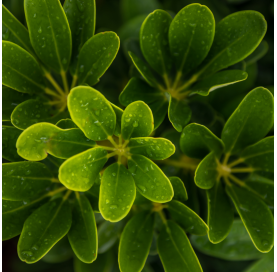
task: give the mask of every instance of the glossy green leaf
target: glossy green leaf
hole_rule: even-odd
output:
[[[274,250],[272,250],[262,258],[250,266],[250,267],[243,271],[244,272],[258,272],[263,271],[270,272],[274,272]]]
[[[71,117],[73,121],[84,133],[88,138],[96,141],[105,140],[110,136],[114,134],[116,123],[116,116],[110,104],[102,94],[96,90],[90,87],[80,86],[72,89],[68,97],[68,106]]]
[[[60,1],[52,0],[43,1],[25,0],[24,5],[25,12],[31,43],[37,55],[41,60],[45,64],[58,73],[60,73],[67,70],[70,60],[72,47],[71,32],[66,16],[61,5]]]
[[[142,52],[145,58],[151,67],[158,73],[163,76],[167,74],[171,71],[172,65],[172,60],[170,54],[169,46],[168,41],[168,32],[170,24],[172,20],[171,16],[167,12],[163,10],[155,10],[153,13],[149,14],[143,23],[141,27],[140,34],[140,44]]]
[[[32,200],[14,201],[2,200],[2,240],[7,240],[12,238],[20,234],[22,230],[25,221],[31,214],[35,210],[49,200],[47,194],[43,196]]]
[[[77,126],[71,119],[67,118],[68,119],[63,119],[59,120],[56,124],[56,126],[62,129],[78,128]]]
[[[62,159],[66,159],[71,157],[95,146],[96,144],[95,142],[85,137],[84,133],[79,129],[69,129],[63,130],[54,125],[47,123],[39,123],[34,125],[33,125],[24,131],[20,136],[17,141],[16,147],[19,155],[27,160],[34,161],[39,161],[44,159],[47,157],[48,153],[54,156]]]
[[[127,106],[131,103],[140,100],[148,104],[153,102],[163,97],[160,91],[156,89],[151,87],[146,83],[140,79],[134,77],[130,79],[130,80],[127,84],[124,89],[121,93],[119,97],[120,103],[125,106]]]
[[[150,200],[154,202],[160,203],[164,203],[169,201],[173,198],[174,192],[171,183],[159,167],[150,160],[141,155],[132,155],[131,159],[128,160],[128,165],[129,169],[128,169],[131,173],[135,181],[137,189],[143,196]]]
[[[9,41],[18,45],[27,51],[32,54],[34,54],[34,53],[30,40],[28,31],[7,8],[3,5],[2,6],[2,32],[4,33],[2,36],[3,40]]]
[[[174,200],[172,200],[172,201],[168,203],[167,208],[168,209],[173,220],[175,221],[187,232],[198,235],[206,235],[208,231],[208,227],[204,221],[192,210],[181,202]]]
[[[248,232],[251,239],[258,250],[262,252],[268,252],[272,249],[274,241],[273,235],[274,229],[274,223],[273,216],[270,210],[266,204],[255,195],[242,188],[240,188],[234,185],[227,186],[227,192],[230,197],[234,203],[237,210]]]
[[[43,80],[42,72],[37,62],[33,56],[29,53],[16,44],[6,41],[2,41],[2,83],[7,86],[20,92],[32,94],[39,94],[43,93],[46,87],[45,86]]]
[[[211,92],[217,89],[228,86],[247,79],[248,75],[245,71],[237,70],[226,70],[217,73],[206,78],[205,79],[198,82],[193,86],[191,94],[198,94],[203,96],[207,96]]]
[[[216,182],[219,178],[219,174],[217,170],[217,159],[214,153],[212,152],[211,152],[201,161],[197,168],[195,173],[195,177],[194,177],[196,185],[202,189],[209,189],[213,187]]]
[[[224,149],[224,145],[222,141],[212,133],[209,129],[202,125],[193,123],[185,127],[181,135],[180,142],[180,146],[183,153],[190,157],[194,158],[198,158],[202,159],[204,157],[209,153],[213,151],[217,156],[221,155]]]
[[[135,55],[136,54],[132,52],[128,52],[135,66],[141,75],[150,86],[148,86],[147,89],[152,89],[149,87],[151,86],[154,87],[158,87],[159,83],[158,83],[156,78],[152,72],[151,68],[141,59]],[[134,88],[132,83],[131,87]],[[150,94],[148,93],[148,95],[152,95]],[[139,79],[136,80],[139,81]]]
[[[171,54],[174,60],[177,69],[180,75],[186,74],[200,64],[208,54],[213,42],[215,30],[215,22],[214,17],[210,9],[199,4],[189,4],[181,10],[178,13],[174,18],[169,29],[169,42]]]
[[[16,147],[16,142],[18,138],[22,131],[17,129],[17,128],[9,126],[2,126],[2,157],[7,160],[13,162],[22,161],[23,159],[18,155]]]
[[[243,148],[260,140],[268,133],[272,126],[273,122],[273,97],[271,93],[266,89],[262,87],[258,87],[251,91],[243,100],[235,111],[231,116],[226,123],[222,132],[222,139],[225,145],[225,152],[233,154],[239,151]]]
[[[43,100],[35,99],[30,99],[22,103],[17,106],[12,113],[11,117],[11,121],[14,126],[18,128],[23,130],[36,123],[41,122],[55,123],[59,120],[68,116],[68,112],[59,112],[55,110],[49,105],[47,101]]]
[[[119,137],[119,136],[121,133],[121,123],[123,112],[123,110],[117,106],[112,103],[110,103],[116,116],[116,125],[115,129],[114,134]]]
[[[96,13],[95,0],[84,1],[74,0],[75,1],[66,0],[63,7],[70,27],[72,39],[72,58],[71,65],[74,74],[77,67],[78,57],[80,50],[86,41],[91,38],[94,34],[95,29]]]
[[[174,191],[174,195],[173,200],[180,201],[180,202],[184,202],[188,200],[188,196],[187,191],[183,182],[179,177],[169,177],[169,179],[172,185]]]
[[[245,149],[243,151],[240,155],[240,156],[243,160],[245,162],[250,165],[254,168],[258,170],[268,171],[270,172],[274,172],[274,136],[272,136],[264,139],[253,145],[249,146]]]
[[[153,160],[163,160],[171,156],[175,151],[175,146],[168,140],[163,138],[142,137],[138,138],[131,139],[128,145],[129,151],[132,154],[139,154],[144,156]]]
[[[29,199],[43,194],[49,190],[53,179],[53,177],[51,173],[44,164],[35,162],[29,162],[23,161],[25,162],[5,163],[2,166],[2,198],[6,200],[19,201]]]
[[[256,62],[264,56],[268,51],[268,47],[269,47],[267,42],[263,40],[251,55],[248,56],[245,60],[247,66],[252,64]]]
[[[134,102],[127,106],[127,107],[124,111],[122,117],[121,129],[123,138],[128,141],[132,136],[132,138],[137,137],[146,137],[150,135],[154,128],[154,123],[153,116],[151,110],[148,105],[141,101],[136,101],[138,102]]]
[[[138,214],[133,217],[126,225],[121,235],[119,247],[118,259],[121,272],[128,272],[130,271],[135,272],[140,272],[144,266],[149,253],[150,248],[152,240],[154,228],[154,214],[150,213],[146,211]]]
[[[234,218],[234,214],[232,206],[228,197],[226,194],[221,181],[217,181],[214,186],[210,189],[206,191],[207,195],[208,209],[207,223],[209,227],[209,231],[208,236],[209,240],[214,244],[220,243],[226,238],[230,231],[233,223]]]
[[[107,151],[100,147],[95,147],[95,148],[87,150],[68,159],[60,166],[59,173],[59,178],[60,182],[70,190],[79,191],[83,192],[89,190],[93,184],[98,178],[99,173],[108,159],[107,155]]]
[[[184,100],[180,100],[175,98],[171,96],[169,104],[168,112],[168,116],[170,121],[175,129],[179,132],[181,132],[183,128],[187,125],[191,118],[191,110],[190,108]]]
[[[253,52],[260,43],[266,32],[267,28],[267,24],[262,14],[255,11],[241,11],[239,12],[233,13],[226,17],[217,24],[213,44],[209,53],[197,75],[203,77],[213,74],[218,71],[237,63],[245,58]]]
[[[207,236],[194,236],[196,235],[191,236],[191,242],[194,247],[201,252],[207,255],[226,260],[234,261],[251,260],[256,259],[261,257],[262,255],[254,246],[243,224],[240,220],[235,220],[232,227],[230,232],[226,239],[221,242],[217,244],[214,244],[210,242]]]
[[[81,195],[76,198],[74,207],[72,213],[72,224],[70,230],[68,234],[68,238],[72,248],[75,254],[82,262],[89,263],[93,262],[97,257],[97,248],[98,244],[97,229],[94,214],[90,203],[86,197]]]
[[[30,97],[28,94],[22,93],[21,93],[10,88],[5,86],[2,86],[2,121],[10,121],[11,119],[11,115],[16,106],[25,101],[31,98]]]
[[[64,201],[62,198],[58,198],[45,204],[38,209],[28,217],[24,224],[23,230],[19,239],[18,248],[17,246],[19,258],[26,263],[33,263],[39,260],[62,238],[66,235],[70,228],[72,220],[71,215],[70,207],[68,201]]]
[[[186,234],[182,228],[178,226],[175,222],[171,221],[167,221],[167,223],[163,228],[158,238],[158,249],[159,255],[163,264],[165,271],[176,272],[199,272],[203,271],[195,253]]]
[[[78,71],[77,71],[80,84],[87,83],[91,86],[95,85],[111,64],[116,56],[119,49],[119,39],[115,32],[102,32],[92,37],[85,43],[80,52],[78,59]]]
[[[167,99],[166,100],[165,96],[162,97],[156,101],[150,104],[149,105],[150,109],[151,109],[154,119],[154,129],[156,129],[161,125],[164,120],[166,115],[167,115],[168,110],[168,106],[169,104]]]
[[[129,212],[132,206],[135,199],[136,191],[135,183],[131,174],[123,165],[118,163],[114,163],[107,168],[104,172],[101,182],[100,190],[99,205],[100,211],[103,217],[107,220],[113,222],[119,221],[126,216]]]

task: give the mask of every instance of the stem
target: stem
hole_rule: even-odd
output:
[[[66,95],[70,94],[69,93],[68,80],[67,82],[66,74],[63,70],[61,73],[61,75],[62,79],[64,88],[65,90]]]
[[[130,140],[126,140],[123,145],[122,148],[124,148],[128,145],[129,141]]]
[[[113,147],[111,147],[99,145],[98,146],[106,150],[111,151],[115,151],[115,148]]]
[[[64,102],[60,100],[58,101],[50,101],[43,104],[48,105],[46,104],[50,105],[56,105]]]
[[[182,74],[182,72],[180,71],[178,71],[175,79],[173,84],[172,89],[174,89],[178,86],[180,78],[181,78]]]
[[[51,74],[46,72],[45,75],[45,76],[49,81],[61,95],[62,96],[64,96],[64,92],[63,91],[59,85],[52,76]]]
[[[117,148],[118,146],[112,137],[113,136],[109,136],[108,139],[112,144],[113,146]]]
[[[169,80],[167,74],[164,74],[163,76],[167,89],[170,89],[170,85]]]
[[[229,168],[230,168],[237,165],[238,164],[244,161],[242,158],[240,158],[227,165]]]
[[[231,171],[233,173],[245,173],[252,172],[255,170],[252,168],[232,168]]]
[[[110,158],[118,154],[116,153],[118,152],[111,152],[113,153],[109,153],[107,156],[107,158]]]
[[[75,87],[78,79],[77,75],[73,75],[72,84],[71,85],[71,89]]]
[[[49,196],[53,196],[59,193],[65,191],[63,190],[67,190],[67,188],[66,187],[62,187],[60,188],[59,188],[53,191],[48,193],[47,195]]]
[[[167,221],[164,214],[162,210],[161,210],[159,211],[158,212],[158,213],[160,216],[164,224],[167,224]]]
[[[50,180],[54,183],[60,183],[59,179],[55,178],[53,178]]]
[[[63,199],[63,201],[67,200],[67,199],[71,193],[73,191],[69,190],[68,190],[64,196]]]
[[[225,182],[228,186],[232,186],[232,185],[226,176],[223,176],[223,178]]]
[[[230,153],[226,153],[226,154],[223,161],[223,165],[227,165],[228,159],[229,161]]]
[[[45,88],[45,93],[52,96],[56,97],[61,98],[61,95],[58,94],[52,90],[48,88]]]
[[[80,199],[80,196],[78,191],[74,191],[75,194],[77,199]]]
[[[122,146],[122,135],[119,135],[119,145]]]
[[[244,187],[244,182],[243,182],[234,176],[232,175],[228,176],[236,183],[241,186]]]
[[[189,87],[198,79],[198,76],[197,75],[193,75],[188,81],[176,90],[176,92],[180,92]]]

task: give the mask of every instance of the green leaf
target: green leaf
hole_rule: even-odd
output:
[[[221,181],[217,181],[214,186],[210,189],[206,191],[207,195],[208,209],[207,223],[209,227],[209,231],[208,235],[209,241],[215,244],[222,242],[226,238],[230,231],[233,223],[234,218],[234,214],[232,206],[228,197],[226,194]]]
[[[24,225],[18,244],[18,252],[19,258],[23,261],[27,263],[32,263],[36,262],[42,258],[58,241],[66,235],[70,228],[72,220],[70,207],[68,201],[64,201],[62,198],[58,198],[47,203],[42,206],[29,216]]]
[[[146,83],[140,79],[134,77],[130,79],[130,80],[127,84],[124,89],[121,93],[119,97],[119,100],[122,105],[127,106],[131,103],[140,100],[148,104],[154,102],[159,99],[163,97],[160,91],[156,89],[151,87]]]
[[[35,162],[29,162],[23,161],[25,162],[5,163],[2,166],[2,198],[6,200],[19,201],[29,199],[43,194],[50,189],[51,184],[53,177],[51,173],[44,164]]]
[[[244,272],[259,272],[261,271],[274,272],[274,250],[272,250],[262,258],[250,266],[250,267],[243,271]]]
[[[71,64],[74,75],[77,68],[78,57],[80,50],[86,41],[94,35],[95,29],[96,13],[95,0],[84,1],[74,0],[75,1],[66,0],[63,7],[70,27],[72,38],[72,57]]]
[[[20,234],[22,230],[25,221],[32,213],[34,211],[39,207],[48,201],[47,194],[41,197],[31,200],[18,201],[14,201],[2,200],[2,240],[7,240],[12,238]]]
[[[253,52],[263,39],[267,29],[267,24],[262,14],[255,11],[240,11],[229,15],[222,20],[217,24],[213,44],[206,59],[201,66],[197,76],[205,77],[241,61]]]
[[[187,232],[198,235],[206,235],[209,229],[205,222],[192,210],[181,202],[174,200],[170,201],[167,208],[169,210],[170,214],[174,221],[175,221]]]
[[[2,36],[3,40],[9,41],[18,45],[33,55],[34,55],[34,51],[30,42],[29,34],[28,31],[7,8],[3,5],[2,6],[2,33],[4,33]]]
[[[179,132],[181,132],[183,128],[187,125],[191,118],[191,110],[190,108],[184,100],[175,99],[177,98],[171,96],[170,99],[168,111],[168,116],[170,121],[175,129]]]
[[[243,224],[240,220],[235,220],[232,227],[230,232],[226,239],[221,242],[217,244],[214,244],[210,242],[207,236],[199,236],[191,235],[191,242],[194,247],[201,252],[207,255],[211,256],[225,260],[234,261],[253,260],[261,257],[262,255],[254,246],[248,235],[246,230]]]
[[[263,40],[251,55],[248,56],[245,60],[247,66],[248,66],[256,62],[264,56],[268,51],[268,44],[267,42]]]
[[[18,155],[16,147],[16,142],[18,138],[22,131],[10,126],[2,126],[2,157],[7,160],[13,162],[22,161],[23,159]]]
[[[171,71],[172,65],[172,60],[170,54],[169,46],[168,41],[168,32],[170,24],[172,20],[171,16],[167,12],[163,10],[155,10],[153,13],[149,14],[143,23],[141,27],[140,34],[140,44],[142,52],[145,58],[151,67],[162,76],[166,76]]]
[[[80,52],[78,59],[78,72],[79,84],[87,83],[91,86],[95,85],[111,64],[116,56],[119,49],[119,44],[120,44],[118,36],[113,32],[102,32],[92,37],[85,43]]]
[[[247,230],[252,241],[258,250],[262,252],[268,252],[272,249],[274,240],[273,236],[274,228],[274,223],[273,216],[270,210],[266,204],[255,195],[242,188],[240,188],[234,185],[227,186],[227,193],[231,198]]]
[[[141,137],[137,138],[131,139],[128,145],[129,151],[132,154],[137,154],[142,155],[153,160],[163,160],[169,157],[174,154],[175,150],[175,146],[168,140],[163,138]]]
[[[168,109],[168,105],[169,105],[168,101],[165,97],[165,96],[150,104],[149,105],[150,108],[152,112],[154,119],[154,129],[156,129],[161,125],[164,120],[166,115],[167,115]]]
[[[181,135],[180,142],[180,146],[183,153],[190,157],[195,158],[199,158],[201,159],[211,152],[213,151],[217,156],[221,155],[224,149],[224,145],[222,141],[217,137],[207,128],[205,126],[193,123],[185,127]]]
[[[248,75],[245,71],[237,70],[226,70],[217,73],[206,78],[196,83],[191,90],[192,90],[191,94],[198,94],[203,96],[207,96],[211,92],[215,90],[238,82],[243,81],[247,79]]]
[[[16,147],[19,155],[27,160],[34,161],[39,161],[44,159],[47,157],[48,153],[54,156],[62,159],[66,159],[71,157],[95,146],[96,144],[95,142],[85,137],[85,136],[81,130],[76,128],[63,130],[52,124],[46,123],[39,123],[34,125],[33,125],[24,131],[20,136],[17,141]]]
[[[135,199],[136,193],[136,189],[134,181],[132,176],[128,170],[121,164],[117,163],[114,163],[107,168],[104,172],[101,182],[100,190],[99,205],[100,211],[105,220],[113,222],[117,222],[124,218],[129,212],[132,206]]]
[[[17,106],[12,113],[11,117],[11,121],[14,126],[18,128],[23,130],[36,123],[41,122],[55,123],[59,120],[68,116],[68,112],[59,112],[51,107],[48,103],[48,101],[36,99],[30,99],[22,103]]]
[[[262,87],[258,87],[251,91],[243,100],[235,111],[231,116],[226,123],[222,132],[222,139],[225,145],[225,152],[233,154],[240,151],[245,147],[249,145],[253,144],[260,140],[268,133],[272,126],[273,122],[273,97],[271,93],[266,89]]]
[[[181,10],[178,13],[174,18],[169,29],[169,42],[171,54],[179,74],[186,74],[200,64],[206,57],[212,45],[215,31],[215,21],[212,12],[205,6],[198,4],[189,4]]]
[[[128,272],[130,271],[135,272],[140,272],[143,268],[149,253],[150,248],[152,240],[154,228],[154,214],[147,211],[146,212],[142,212],[132,217],[126,225],[121,235],[119,247],[118,259],[121,272]]]
[[[152,72],[151,68],[141,59],[138,57],[132,52],[128,52],[135,66],[141,75],[149,85],[145,84],[143,85],[147,85],[146,89],[153,89],[150,87],[158,87],[159,85],[156,78]],[[132,83],[131,87],[134,88]],[[150,94],[148,93],[148,95],[152,95]],[[139,81],[139,79],[136,80]],[[143,90],[142,90],[143,92],[145,91]],[[160,94],[160,91],[159,92]]]
[[[196,185],[202,189],[209,189],[213,187],[215,183],[219,180],[219,174],[217,170],[217,159],[214,153],[212,152],[211,152],[201,161],[197,168],[195,173],[195,177],[194,177]]]
[[[132,174],[136,184],[137,190],[145,197],[150,200],[154,202],[160,203],[164,203],[170,201],[173,197],[174,194],[172,186],[169,180],[157,165],[150,160],[141,155],[132,155],[131,159],[128,160],[128,164],[129,170]]]
[[[96,181],[91,188],[87,191],[86,190],[85,194],[90,203],[92,208],[95,213],[100,213],[99,206],[99,201],[100,185],[96,184],[98,183]],[[100,173],[99,176],[100,178]],[[101,178],[100,181],[101,183]]]
[[[116,123],[116,116],[112,107],[103,95],[99,92],[91,87],[80,86],[71,90],[71,91],[68,97],[68,106],[71,117],[73,121],[84,133],[88,138],[96,141],[105,140],[110,136],[114,134]]]
[[[45,64],[58,73],[61,73],[67,70],[70,60],[72,47],[71,32],[66,16],[61,5],[60,1],[52,0],[42,1],[24,0],[24,7],[31,43],[37,55],[41,60]]]
[[[257,143],[253,145],[249,146],[245,149],[243,151],[240,155],[243,161],[250,165],[257,170],[267,171],[272,172],[274,172],[274,136],[272,136],[261,140]]]
[[[100,147],[95,147],[95,148],[87,150],[68,159],[60,166],[59,171],[59,178],[60,182],[70,190],[79,191],[83,192],[89,190],[93,184],[98,178],[99,173],[108,159],[107,155],[107,151]]]
[[[56,124],[56,126],[62,129],[78,128],[77,126],[71,119],[67,118],[68,119],[63,119],[59,120]]]
[[[167,221],[167,223],[163,228],[158,238],[158,249],[159,255],[163,264],[165,271],[176,272],[180,271],[185,272],[201,272],[203,271],[198,260],[196,255],[187,237],[185,232],[175,222],[171,221]]]
[[[76,197],[75,204],[72,213],[72,224],[70,230],[68,234],[68,238],[72,248],[75,254],[82,262],[89,263],[93,262],[97,257],[97,248],[98,244],[97,229],[94,214],[90,203],[86,197],[82,195]]]
[[[115,129],[114,134],[115,135],[119,137],[121,134],[121,121],[123,113],[123,110],[117,106],[112,103],[110,103],[116,116],[116,125]]]
[[[12,89],[5,86],[2,86],[2,121],[10,121],[11,119],[11,115],[16,106],[25,101],[29,99],[31,97],[27,94],[18,92]]]
[[[39,94],[43,93],[46,88],[44,84],[43,79],[42,72],[37,62],[33,56],[29,53],[16,44],[6,41],[2,41],[2,76],[2,84],[16,90],[20,92],[32,94]]]
[[[127,106],[127,107],[124,111],[122,117],[122,123],[121,127],[122,135],[125,140],[129,140],[132,136],[132,138],[137,137],[146,137],[150,135],[154,128],[154,123],[153,116],[151,110],[148,105],[141,101],[136,101],[138,102],[134,102]]]
[[[184,202],[188,200],[188,196],[187,191],[183,182],[179,177],[169,177],[169,179],[172,185],[174,191],[174,195],[173,200],[178,200],[176,201]]]

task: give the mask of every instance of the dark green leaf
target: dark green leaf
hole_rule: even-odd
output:
[[[173,200],[178,200],[176,201],[184,202],[188,200],[188,196],[187,191],[183,182],[179,177],[170,177],[169,179],[172,185],[174,191],[174,195]]]
[[[95,148],[87,150],[68,159],[60,166],[59,171],[59,178],[60,182],[70,190],[79,191],[83,192],[89,190],[97,179],[101,170],[108,159],[107,155],[107,151],[99,147],[95,147]]]
[[[239,151],[243,148],[260,140],[266,135],[271,128],[273,123],[273,97],[271,93],[266,89],[262,87],[258,87],[251,91],[244,99],[226,123],[222,132],[222,139],[225,145],[225,152],[233,154]]]
[[[128,272],[130,271],[135,272],[140,272],[144,266],[149,253],[150,248],[152,240],[154,227],[154,214],[147,212],[143,212],[134,216],[126,225],[121,235],[119,247],[118,259],[121,272]]]
[[[91,86],[95,85],[111,64],[116,56],[119,49],[119,39],[117,35],[113,32],[103,32],[94,36],[87,41],[82,48],[79,55],[78,60],[78,71],[77,71],[80,84],[87,83]]]
[[[99,206],[99,201],[100,185],[96,184],[98,183],[96,181],[91,188],[87,191],[86,190],[85,194],[90,203],[92,208],[95,213],[100,213]],[[100,173],[99,176],[100,178]]]
[[[119,137],[121,134],[121,123],[123,112],[123,110],[117,106],[112,103],[110,103],[115,113],[116,117],[116,125],[115,129],[114,134]]]
[[[168,203],[167,208],[169,210],[170,214],[174,221],[175,221],[187,232],[198,235],[206,235],[208,231],[208,227],[204,221],[192,210],[181,202],[174,200],[172,200],[172,201]]]
[[[132,206],[135,199],[136,191],[135,183],[131,174],[123,165],[118,163],[114,163],[107,168],[104,172],[101,182],[100,190],[99,205],[100,211],[103,217],[107,220],[113,222],[119,221],[125,217],[129,212]]]
[[[253,264],[248,268],[243,272],[259,272],[263,271],[268,272],[274,272],[274,250],[272,249],[268,254],[264,254],[266,255],[258,261]]]
[[[25,14],[30,36],[31,43],[37,55],[41,60],[44,63],[58,73],[61,73],[67,70],[70,60],[72,47],[71,34],[70,28],[65,14],[61,5],[60,1],[52,0],[43,1],[25,0],[24,3]]]
[[[266,204],[255,195],[242,188],[240,188],[234,185],[229,185],[227,188],[227,192],[230,197],[234,203],[237,210],[248,232],[251,239],[258,250],[262,252],[268,252],[272,249],[274,240],[273,236],[274,228],[274,223],[273,216],[270,210]]]
[[[141,155],[132,155],[132,157],[128,160],[128,164],[129,170],[132,174],[136,184],[137,190],[145,197],[150,200],[154,202],[160,203],[164,203],[170,201],[173,197],[174,194],[172,186],[169,180],[157,165],[150,160]]]
[[[29,53],[16,44],[6,41],[2,41],[2,76],[2,83],[7,86],[20,92],[32,94],[39,94],[43,93],[46,88],[44,84],[43,79],[42,72],[37,62],[33,56]]]
[[[194,158],[198,158],[202,159],[204,157],[209,153],[213,151],[217,156],[221,155],[224,149],[224,145],[222,141],[217,137],[208,129],[204,126],[197,124],[193,123],[185,127],[181,135],[180,142],[180,146],[183,153],[190,157]]]
[[[76,255],[82,262],[89,263],[93,262],[97,257],[97,248],[98,244],[97,229],[93,211],[89,201],[86,197],[82,195],[78,195],[72,212],[72,224],[68,236],[69,241],[73,250]]]
[[[196,255],[183,229],[176,224],[175,222],[171,221],[167,221],[167,224],[163,228],[158,238],[158,249],[159,255],[163,264],[165,271],[176,272],[201,272],[203,271],[198,260]]]
[[[77,126],[71,119],[67,118],[68,119],[63,119],[59,120],[56,124],[56,126],[62,129],[78,128]]]
[[[268,44],[267,42],[263,40],[251,55],[250,55],[245,59],[246,65],[250,65],[256,62],[264,56],[268,51]]]
[[[150,104],[149,105],[150,108],[152,112],[154,119],[154,129],[156,129],[161,125],[164,120],[166,115],[167,115],[168,109],[168,101],[164,96],[162,97],[156,101]]]
[[[18,201],[23,200],[29,199],[43,194],[50,189],[51,184],[53,177],[51,173],[44,164],[35,162],[16,162],[14,163],[4,163],[2,167],[2,198],[6,200]]]
[[[47,157],[48,153],[54,156],[62,159],[66,159],[71,157],[95,146],[96,144],[95,142],[85,137],[85,136],[81,130],[76,128],[63,130],[54,125],[47,123],[40,123],[33,125],[24,131],[20,136],[17,141],[16,147],[19,155],[24,158],[28,160],[35,161],[39,161],[44,159]]]
[[[70,228],[72,219],[71,214],[69,203],[61,198],[58,198],[45,204],[38,209],[33,213],[28,218],[25,222],[23,228],[18,244],[18,252],[19,258],[23,261],[27,263],[33,263],[39,260],[62,238],[66,235]]]

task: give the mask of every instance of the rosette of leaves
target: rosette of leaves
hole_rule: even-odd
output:
[[[209,240],[213,243],[218,243],[225,239],[231,228],[234,216],[233,208],[230,201],[232,201],[251,239],[258,250],[262,252],[269,252],[273,246],[273,217],[271,209],[273,205],[273,184],[274,162],[273,151],[274,137],[270,136],[265,138],[273,124],[273,95],[267,90],[261,86],[249,92],[227,121],[223,129],[221,140],[205,127],[198,124],[190,124],[183,130],[180,141],[181,150],[188,156],[202,160],[196,169],[195,180],[196,185],[207,192],[208,206],[208,212]]]
[[[248,11],[236,12],[226,17],[215,26],[215,22],[212,12],[205,6],[198,4],[192,4],[185,7],[173,18],[165,10],[156,10],[145,19],[140,30],[140,46],[142,57],[137,56],[133,51],[129,53],[132,60],[142,78],[134,77],[128,83],[120,96],[120,102],[125,106],[137,100],[141,100],[148,104],[152,110],[155,121],[155,129],[161,124],[167,112],[169,119],[176,130],[181,132],[191,119],[190,97],[197,94],[206,97],[211,91],[247,79],[247,74],[244,70],[231,69],[220,71],[241,61],[251,54],[258,46],[266,33],[267,25],[265,19],[258,11]]]
[[[78,128],[62,129],[52,124],[46,123],[38,123],[26,129],[19,137],[16,144],[18,155],[30,161],[40,161],[46,158],[48,154],[61,159],[66,159],[59,168],[59,181],[69,190],[80,192],[99,190],[99,210],[105,219],[112,222],[117,222],[126,216],[129,212],[135,199],[136,191],[140,192],[145,198],[158,203],[169,202],[173,196],[173,189],[169,180],[160,169],[152,160],[164,160],[173,154],[175,150],[174,146],[168,139],[148,137],[154,129],[152,111],[144,102],[138,101],[131,104],[123,111],[108,101],[101,93],[90,87],[80,86],[71,90],[68,99],[68,106],[71,118]],[[117,162],[110,163],[102,172],[102,170],[108,159],[113,157],[117,158]],[[100,188],[96,186],[100,171],[102,176]]]
[[[114,32],[104,32],[94,35],[95,29],[95,0],[66,0],[63,6],[56,0],[40,1],[24,0],[24,7],[28,29],[19,22],[6,8],[2,5],[3,50],[2,54],[3,74],[2,80],[3,88],[3,120],[11,121],[14,126],[22,130],[37,122],[47,122],[54,123],[68,115],[67,110],[67,97],[70,91],[74,86],[87,84],[91,86],[95,85],[111,64],[119,50],[119,39]]]

